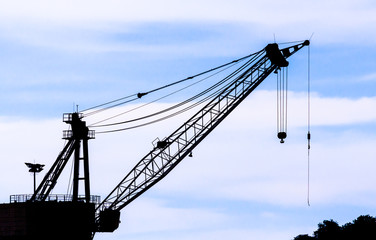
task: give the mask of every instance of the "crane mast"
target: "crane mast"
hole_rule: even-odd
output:
[[[48,196],[55,186],[59,177],[71,156],[74,152],[74,169],[73,190],[72,201],[74,202],[83,200],[88,203],[91,201],[90,191],[88,151],[88,140],[95,138],[94,131],[88,129],[85,122],[81,120],[82,118],[82,114],[76,113],[68,113],[63,115],[63,121],[66,123],[71,125],[71,130],[65,130],[62,137],[68,141],[65,146],[48,172],[30,199],[30,201],[45,201]],[[79,196],[79,182],[84,181],[85,193],[83,197]],[[79,176],[79,172],[80,166],[83,166],[84,170],[83,176]],[[80,152],[82,147],[82,153]]]
[[[298,51],[305,46],[309,45],[309,40],[280,50],[277,44],[269,44],[262,50],[253,55],[252,58],[245,63],[238,69],[225,78],[234,79],[223,89],[214,96],[207,104],[169,136],[157,142],[152,150],[139,161],[136,165],[120,182],[102,202],[96,209],[97,213],[96,219],[97,229],[98,232],[112,232],[119,226],[120,210],[126,206],[162,179],[188,155],[192,152],[195,147],[212,131],[266,78],[273,72],[289,64],[286,59]]]

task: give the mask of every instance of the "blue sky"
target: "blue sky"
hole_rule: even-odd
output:
[[[63,113],[72,111],[76,104],[83,109],[134,93],[145,91],[189,76],[260,50],[271,42],[287,42],[312,38],[311,50],[312,128],[310,207],[307,206],[307,93],[307,48],[290,58],[289,79],[289,128],[287,142],[281,146],[276,137],[275,100],[275,77],[271,76],[196,149],[193,158],[186,159],[166,178],[123,210],[121,227],[113,234],[98,234],[95,239],[250,239],[291,239],[299,234],[312,233],[323,219],[333,219],[343,224],[363,214],[376,215],[375,159],[376,101],[376,31],[376,4],[372,1],[292,1],[265,0],[261,1],[116,1],[38,1],[1,1],[0,8],[0,91],[0,129],[1,139],[0,202],[8,202],[9,195],[32,192],[32,179],[23,163],[34,160],[50,166],[64,145],[60,132],[68,127],[60,120]],[[151,149],[151,143],[155,138],[169,135],[173,128],[169,122],[156,127],[110,135],[99,135],[90,144],[92,192],[104,197],[132,167],[140,159]],[[66,193],[65,175],[53,193]],[[152,107],[158,107],[172,104],[173,100]]]

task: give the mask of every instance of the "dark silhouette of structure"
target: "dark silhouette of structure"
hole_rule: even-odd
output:
[[[195,147],[207,136],[251,93],[272,73],[288,66],[287,58],[309,44],[308,40],[280,50],[277,44],[270,44],[260,51],[245,57],[186,79],[187,80],[238,62],[244,62],[239,68],[222,80],[212,86],[209,90],[222,86],[207,98],[203,107],[172,134],[157,142],[152,150],[143,158],[137,164],[119,183],[101,203],[99,196],[90,195],[88,140],[95,138],[94,131],[88,129],[81,113],[69,113],[63,115],[63,121],[71,126],[72,130],[64,131],[63,136],[67,141],[65,146],[33,195],[11,195],[10,204],[0,204],[0,239],[26,240],[35,239],[41,240],[48,239],[74,239],[87,240],[92,238],[96,232],[112,232],[119,227],[120,211],[130,203],[161,180],[179,164],[186,156],[190,156]],[[51,192],[55,186],[60,175],[72,155],[74,155],[73,195],[52,195]],[[159,90],[155,89],[146,93],[134,94],[138,99],[147,94]],[[84,195],[79,195],[79,185],[84,187]],[[279,133],[278,137],[282,140],[287,136]],[[164,87],[174,85],[170,84]]]
[[[34,194],[36,190],[36,173],[38,173],[42,171],[44,166],[46,165],[41,164],[25,163],[25,165],[29,168],[29,172],[32,172],[33,174],[33,178]]]

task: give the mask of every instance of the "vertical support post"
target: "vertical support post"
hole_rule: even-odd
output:
[[[88,138],[84,139],[83,140],[83,155],[84,167],[85,185],[85,200],[88,204],[90,201],[90,187],[89,170],[89,165],[88,148]]]
[[[34,179],[34,192],[33,193],[37,192],[36,191],[36,172],[33,172],[34,177],[33,175]]]
[[[73,188],[73,194],[72,201],[75,202],[84,200],[86,203],[90,203],[90,189],[89,168],[88,145],[88,140],[94,137],[89,135],[90,131],[86,126],[86,122],[82,121],[80,115],[77,113],[73,113],[72,118],[70,123],[72,126],[72,131],[73,133],[71,137],[75,139],[74,154],[74,165]],[[85,188],[84,192],[85,196],[83,198],[79,196],[79,189],[81,185]],[[80,171],[82,166],[83,173]],[[80,154],[82,149],[82,155]],[[80,147],[82,143],[82,148]]]
[[[79,185],[80,161],[80,141],[76,141],[74,151],[74,167],[73,186],[73,195],[72,200],[73,202],[77,202],[78,201],[79,189]]]

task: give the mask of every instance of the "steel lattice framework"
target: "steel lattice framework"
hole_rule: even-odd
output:
[[[81,120],[83,115],[78,113],[69,114],[63,114],[63,121],[71,125],[72,130],[67,130],[63,132],[63,139],[68,140],[63,149],[60,153],[52,166],[40,184],[31,198],[30,201],[45,201],[55,186],[60,175],[74,152],[75,163],[74,174],[73,201],[84,200],[90,202],[89,168],[88,165],[88,140],[95,138],[94,131],[88,129],[85,122]],[[78,186],[79,188],[79,181],[84,181],[85,187],[85,198],[79,197]],[[84,177],[79,177],[79,171],[80,161],[83,161],[84,171]],[[83,150],[82,156],[80,155],[81,147],[82,142],[82,152]]]
[[[188,155],[189,155],[196,146],[224,119],[270,74],[277,69],[288,65],[287,58],[310,43],[306,40],[305,42],[280,50],[277,44],[270,44],[263,50],[257,53],[247,62],[227,78],[233,79],[230,84],[210,101],[206,105],[174,132],[169,136],[158,142],[154,148],[142,159],[138,163],[114,189],[96,209],[100,211],[111,210],[119,211],[163,178]]]

